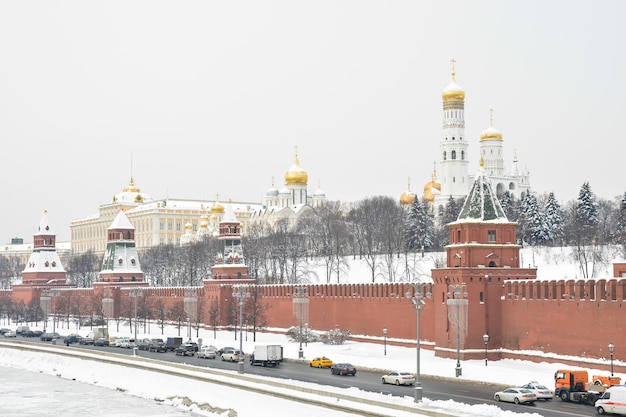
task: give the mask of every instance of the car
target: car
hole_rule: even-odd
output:
[[[316,357],[312,359],[309,363],[310,367],[325,368],[330,368],[333,364],[332,360],[324,356],[320,357]]]
[[[152,340],[148,338],[143,338],[145,339],[140,339],[137,344],[137,346],[139,350],[148,350],[148,347],[151,345],[152,341]]]
[[[221,354],[221,360],[224,361],[228,361],[232,362],[242,360],[243,358],[243,354],[240,350],[236,349],[230,349],[232,350],[228,350]]]
[[[4,335],[6,333],[11,331],[11,329],[5,328],[1,328],[0,330],[0,334]]]
[[[536,381],[532,381],[520,387],[523,388],[528,389],[532,391],[536,394],[538,400],[540,399],[549,400],[553,399],[555,394],[553,390],[541,384]]]
[[[407,372],[394,371],[384,375],[380,378],[383,384],[408,385],[413,385],[417,379],[413,373]]]
[[[94,339],[90,336],[86,336],[88,337],[83,337],[79,340],[79,344],[84,345],[94,345]]]
[[[194,356],[196,351],[196,347],[192,344],[190,343],[186,343],[181,345],[174,350],[174,353],[179,356]]]
[[[200,358],[211,359],[215,359],[217,355],[216,348],[215,346],[209,345],[202,345],[198,351],[197,353],[197,357]]]
[[[357,370],[355,366],[349,363],[336,363],[331,366],[330,371],[331,369],[331,374],[335,375],[350,375],[355,376],[357,372]]]
[[[64,344],[67,346],[71,345],[69,344],[77,343],[82,344],[82,338],[80,335],[76,334],[71,334],[69,335],[64,337]]]
[[[108,347],[110,344],[108,339],[106,338],[99,338],[94,341],[94,346],[103,346]]]
[[[537,399],[536,394],[532,391],[528,389],[519,387],[509,388],[499,391],[494,394],[494,400],[499,401],[511,402],[517,404],[524,403],[533,404]]]
[[[16,337],[17,335],[18,334],[14,331],[10,330],[4,333],[4,337]]]
[[[217,355],[220,356],[225,352],[231,350],[236,350],[236,348],[232,347],[222,347],[216,351]]]
[[[60,334],[56,332],[45,332],[47,333],[42,333],[41,337],[40,335],[40,340],[43,341],[52,341],[57,339],[60,338]]]
[[[151,339],[149,344],[147,346],[147,350],[151,352],[167,352],[167,347],[165,343],[162,339]]]

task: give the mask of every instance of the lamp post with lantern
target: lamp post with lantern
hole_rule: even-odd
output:
[[[383,328],[384,342],[384,355],[386,356],[387,351],[386,346],[387,332],[387,328]]]
[[[483,339],[485,347],[485,366],[489,365],[488,364],[488,352],[487,347],[489,340],[489,336],[486,332],[483,336]]]
[[[240,346],[239,353],[240,351],[238,366],[238,373],[242,374],[244,371],[244,362],[242,345],[243,339],[242,341],[243,333],[242,335],[243,319],[243,306],[246,298],[250,297],[250,294],[246,286],[241,285],[239,286],[233,287],[233,297],[237,299],[239,304],[239,342]]]
[[[430,289],[430,284],[423,284],[419,282],[411,283],[408,285],[413,288],[406,291],[406,297],[411,300],[412,305],[416,311],[416,374],[414,396],[414,402],[418,403],[422,401],[423,391],[420,378],[420,350],[421,310],[425,304],[424,298],[431,298],[432,296]],[[422,291],[424,290],[423,286],[426,286],[426,292]]]
[[[460,328],[462,327],[461,320],[461,305],[466,307],[468,303],[467,296],[468,298],[467,286],[464,284],[457,284],[455,285],[449,285],[447,305],[450,307],[455,306],[456,310],[456,324],[457,361],[455,371],[457,377],[462,376],[462,370],[460,362],[460,338],[461,330],[465,331],[465,321],[463,324],[463,329]]]
[[[615,347],[612,343],[609,343],[608,347],[610,354],[611,373],[611,376],[614,376],[613,360],[613,356]]]

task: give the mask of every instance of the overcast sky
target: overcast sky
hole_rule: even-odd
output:
[[[320,184],[330,200],[354,201],[379,194],[399,198],[411,177],[411,190],[421,192],[439,158],[442,118],[441,92],[450,82],[450,59],[456,59],[456,82],[466,90],[466,137],[470,142],[470,173],[477,171],[479,134],[489,126],[489,108],[494,108],[493,125],[503,133],[506,171],[516,150],[520,167],[530,170],[532,189],[540,193],[554,191],[561,202],[574,199],[585,180],[599,197],[613,198],[626,192],[622,172],[624,137],[621,127],[626,103],[623,22],[626,6],[624,1],[292,1],[55,1],[5,1],[0,2],[0,130],[2,170],[0,244],[19,236],[30,242],[45,209],[60,241],[69,239],[69,222],[94,214],[129,182],[131,171],[137,186],[154,198],[214,199],[260,202],[273,180],[280,189],[297,147],[300,164],[308,173],[311,194]]]

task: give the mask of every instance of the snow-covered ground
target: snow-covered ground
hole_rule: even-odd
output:
[[[347,415],[336,410],[278,398],[194,380],[120,367],[93,362],[86,364],[84,360],[45,354],[37,354],[0,348],[0,366],[44,374],[112,390],[137,398],[138,403],[144,403],[146,399],[156,402],[161,408],[165,404],[171,405],[174,409],[190,411],[199,416],[231,416],[234,411],[238,417],[253,416],[257,417],[282,415],[297,413],[301,415],[326,417]],[[395,339],[388,339],[386,356],[383,345],[376,343],[347,342],[342,345],[327,345],[320,343],[310,343],[303,346],[305,359],[324,354],[336,362],[345,361],[363,367],[414,372],[416,368],[416,349],[391,345]],[[533,379],[552,387],[552,375],[558,367],[564,366],[555,357],[554,362],[535,363],[513,360],[490,361],[486,367],[483,360],[462,361],[462,380],[521,385]],[[502,410],[496,405],[471,405],[450,401],[432,401],[425,395],[424,401],[418,406],[424,409],[442,412],[457,416],[506,417],[540,415],[520,408],[521,414]],[[431,350],[422,348],[420,366],[422,375],[432,375],[455,378],[456,360],[436,358]],[[252,336],[244,333],[243,348],[246,352],[252,351],[255,344],[274,343],[283,345],[285,358],[298,358],[299,344],[288,340],[284,335],[273,333],[258,333],[256,342],[252,341]],[[204,343],[218,346],[239,346],[239,341],[235,341],[233,332],[221,331],[214,337],[212,331],[200,331]],[[407,397],[399,398],[380,395],[381,401],[393,401],[401,405],[415,407],[412,388],[407,387]],[[49,395],[40,392],[30,396],[29,401],[41,403],[39,410],[49,409],[54,399]],[[124,411],[108,406],[106,417],[139,416],[154,414],[113,414]],[[376,399],[378,394],[366,393],[356,389],[347,389],[346,394]],[[0,393],[0,404],[5,403],[4,398],[16,390],[11,388],[12,381],[7,381],[8,385],[4,394]],[[395,410],[382,410],[392,416],[416,415]],[[589,368],[591,374],[604,374],[607,372]],[[165,335],[176,336],[176,329],[168,329]],[[0,407],[3,416],[11,415],[7,409]],[[145,337],[162,337],[154,332]],[[51,390],[57,390],[56,385],[47,387]],[[292,381],[295,385],[311,385]],[[542,355],[551,362],[550,355]],[[370,409],[368,405],[358,405]],[[23,413],[14,415],[29,416]],[[45,414],[31,414],[37,416]]]

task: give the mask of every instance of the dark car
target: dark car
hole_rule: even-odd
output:
[[[151,339],[151,340],[147,347],[147,350],[151,352],[167,352],[168,349],[166,344],[165,343],[162,339]]]
[[[99,338],[94,341],[94,346],[103,346],[108,347],[110,344],[107,338]]]
[[[49,333],[51,332],[46,332],[41,335],[40,338],[41,341],[51,341],[60,338],[60,334],[59,334],[55,332]]]
[[[237,350],[233,347],[222,347],[216,351],[218,357],[219,356],[220,356],[227,351]]]
[[[357,370],[352,364],[348,363],[336,363],[331,366],[331,374],[335,375],[350,375],[355,376],[357,372]]]
[[[179,356],[195,356],[197,345],[195,346],[190,343],[186,343],[181,345],[174,350],[175,354]]]
[[[76,334],[72,334],[65,337],[64,340],[65,345],[68,346],[71,344],[75,343],[79,343],[82,341],[82,337],[81,336]]]

